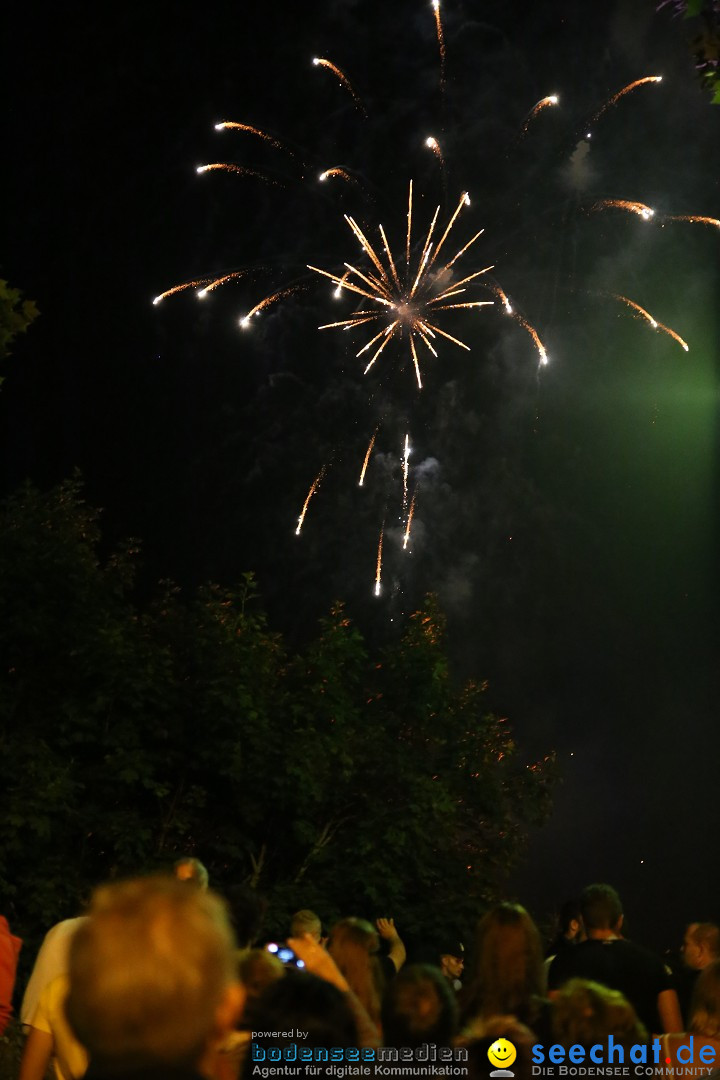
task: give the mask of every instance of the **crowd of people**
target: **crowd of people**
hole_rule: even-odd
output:
[[[425,1076],[510,1077],[553,1076],[560,1061],[573,1064],[563,1075],[605,1075],[606,1068],[674,1080],[710,1075],[720,1080],[720,929],[715,923],[688,923],[677,970],[625,933],[621,898],[609,884],[591,884],[560,909],[557,937],[546,944],[529,912],[517,903],[499,902],[481,915],[469,944],[440,938],[410,956],[393,918],[346,916],[325,927],[317,912],[300,908],[289,922],[286,939],[269,942],[263,931],[266,902],[251,889],[215,890],[201,861],[188,856],[167,871],[98,886],[84,911],[48,929],[25,986],[15,990],[24,1039],[17,1080],[243,1080],[256,1076]],[[0,1029],[8,1023],[20,941],[0,922],[3,983]]]

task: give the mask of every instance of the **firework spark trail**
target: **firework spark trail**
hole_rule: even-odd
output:
[[[615,94],[605,103],[591,119],[592,122],[597,121],[604,113],[609,108],[615,105],[624,96],[642,85],[662,82],[662,76],[646,76],[633,81]]]
[[[526,134],[532,120],[544,109],[550,106],[554,106],[558,104],[559,100],[558,96],[554,94],[545,97],[539,100],[532,109],[528,115],[523,125],[522,133]]]
[[[213,279],[209,277],[192,280],[172,287],[158,295],[153,300],[153,305],[157,305],[163,300],[182,291],[195,287],[201,286],[205,286]]]
[[[457,281],[452,283],[452,287],[431,300],[427,303],[433,304],[454,295],[467,291],[463,286],[476,278],[484,275],[494,268],[494,264],[491,264]]]
[[[443,272],[451,268],[458,259],[462,257],[472,244],[486,231],[483,229],[477,232],[456,254],[452,259],[448,261],[442,269]]]
[[[242,270],[234,271],[217,278],[207,277],[192,280],[172,287],[154,298],[153,304],[156,305],[166,298],[185,290],[192,288],[198,288],[196,295],[202,300],[209,292],[213,291],[222,285],[233,280],[238,280],[252,273],[257,273],[258,267],[251,270]]]
[[[658,321],[657,325],[658,329],[662,330],[679,343],[685,352],[689,352],[689,346],[675,330]]]
[[[371,348],[374,343],[382,337],[388,335],[388,328],[386,327],[381,330],[364,346],[356,353],[356,357],[360,356]]]
[[[323,171],[318,176],[319,181],[324,182],[332,178],[338,178],[342,179],[346,182],[359,187],[358,181],[344,168],[337,166]]]
[[[324,329],[337,328],[350,329],[361,325],[368,322],[377,320],[378,316],[376,312],[356,312],[354,315],[346,319],[318,326],[318,329]],[[385,331],[381,330],[374,340],[381,336]],[[361,351],[362,353],[369,346],[365,346]],[[358,352],[356,356],[361,355]]]
[[[406,434],[405,439],[403,462],[403,515],[407,509],[408,491],[409,456],[410,455],[409,438],[409,434]]]
[[[333,273],[314,266],[311,264],[307,264],[307,268],[330,279],[336,283],[337,287],[357,293],[368,298],[387,305],[388,307],[392,306],[388,300],[360,287],[348,280],[350,274],[345,274],[342,278]],[[356,269],[348,264],[345,264],[349,270],[361,274]]]
[[[195,295],[202,300],[206,297],[208,293],[213,293],[216,289],[230,281],[236,281],[247,276],[248,274],[257,272],[257,267],[253,270],[234,270],[230,273],[222,274],[221,278],[200,278],[167,288],[165,292],[154,298],[153,303],[157,303],[169,296],[184,292],[186,288],[199,288]]]
[[[643,203],[635,201],[622,199],[603,199],[598,201],[590,208],[590,212],[594,212],[612,208],[623,210],[637,215],[641,217],[645,220],[651,220],[655,215],[655,211],[650,207]]]
[[[693,223],[698,223],[711,225],[720,228],[720,220],[710,217],[699,215],[668,215],[663,217],[663,221],[683,221]]]
[[[440,57],[440,76],[441,92],[444,92],[445,84],[445,73],[446,53],[442,23],[440,9],[440,0],[432,0],[432,6],[435,18],[437,38]]]
[[[367,469],[370,457],[376,440],[377,432],[377,427],[370,441],[364,460],[359,480],[359,486],[363,486],[365,474]]]
[[[488,288],[499,298],[503,305],[506,313],[510,315],[514,313],[508,297],[501,287],[498,285],[493,283],[488,285]]]
[[[325,466],[323,466],[315,480],[313,482],[306,498],[300,515],[297,522],[296,535],[300,534],[301,530],[310,500],[315,493],[316,493],[325,473]]]
[[[440,240],[437,245],[428,270],[432,267],[438,256],[447,238],[450,233],[463,205],[470,206],[470,200],[467,192],[463,192],[457,207],[452,216]],[[481,234],[478,232],[471,243]]]
[[[611,296],[615,299],[625,304],[635,311],[653,327],[666,333],[680,344],[684,351],[689,352],[689,345],[684,341],[676,331],[655,319],[648,311],[635,302],[621,294],[612,293]]]
[[[438,355],[428,338],[423,331],[423,329],[418,329],[418,333],[421,338],[433,356],[437,358]],[[419,370],[417,373],[419,378]],[[429,330],[428,333],[432,333]]]
[[[679,343],[685,352],[689,352],[689,346],[675,330],[658,321],[657,328],[668,334],[671,337]]]
[[[412,498],[408,515],[403,544],[403,549],[406,549],[409,541],[411,526],[414,514],[416,497],[416,493],[414,491]]]
[[[400,324],[396,321],[384,330],[385,339],[375,353],[367,365],[363,373],[363,374],[367,374],[376,361],[383,350],[393,337],[399,325]]]
[[[546,351],[535,328],[520,315],[514,313],[512,316],[528,333],[534,341],[540,357],[540,361],[542,365],[547,365],[548,359]]]
[[[342,85],[346,88],[351,95],[357,108],[362,112],[363,116],[367,117],[367,112],[363,103],[345,74],[339,67],[330,61],[324,58],[314,57],[312,65],[325,67],[333,72]]]
[[[378,547],[376,568],[375,589],[375,596],[379,596],[381,589],[382,554],[383,549],[384,521],[380,533]]]
[[[402,288],[395,263],[385,232],[384,227],[380,224],[379,230],[390,268],[394,283],[399,292]]]
[[[433,152],[439,160],[443,168],[445,167],[445,160],[438,140],[432,136],[428,136],[425,141],[426,146],[433,151]]]
[[[428,259],[432,249],[432,245],[426,246],[421,258],[419,268],[410,291],[409,298],[411,301],[414,296],[423,274],[426,268]]]
[[[240,318],[239,322],[242,327],[247,327],[252,317],[258,314],[275,302],[295,293],[307,287],[302,285],[293,285],[279,290],[271,294],[263,299],[257,304],[244,316]]]
[[[590,208],[591,212],[611,208],[615,208],[628,211],[649,220],[655,216],[655,211],[645,204],[635,201],[619,199],[604,199],[598,201]],[[662,215],[661,223],[676,221],[705,224],[720,228],[720,220],[709,216],[689,214],[679,215]]]
[[[275,186],[284,186],[277,181],[264,174],[250,168],[230,163],[211,163],[198,166],[196,172],[200,174],[211,171],[225,171],[262,180],[265,183]]]
[[[287,153],[294,157],[293,152],[281,142],[260,129],[248,124],[231,121],[224,121],[215,124],[215,130],[219,131],[224,130],[236,130],[251,134],[270,144],[274,147]]]
[[[390,287],[390,282],[378,255],[362,231],[353,218],[348,215],[343,215],[346,221],[361,244],[366,253],[370,258],[380,274],[384,282],[385,286]],[[362,277],[359,271],[345,264],[350,269]]]
[[[410,344],[412,357],[419,389],[422,389],[422,381],[419,363],[419,361],[413,335],[410,335]],[[435,351],[424,336],[425,335],[421,335],[432,352],[436,355]]]
[[[625,304],[637,312],[650,323],[653,328],[658,328],[658,323],[648,311],[632,300],[620,294],[611,293],[611,296],[615,299]]]
[[[349,271],[346,271],[334,291],[334,296],[338,299],[342,293],[342,289],[349,275]]]
[[[484,306],[494,306],[494,301],[473,301],[471,302],[459,303],[448,305],[442,305],[434,309],[437,311],[461,309],[472,309]]]
[[[431,242],[437,220],[440,210],[440,206],[438,205],[432,218],[421,254],[419,262],[421,267],[423,267],[427,260],[431,247]]]

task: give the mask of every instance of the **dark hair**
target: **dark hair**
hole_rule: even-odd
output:
[[[582,913],[579,898],[572,898],[563,902],[557,910],[553,937],[546,949],[545,956],[554,956],[557,952],[568,944],[568,935],[573,921],[582,924]]]
[[[618,894],[614,888],[607,884],[598,883],[587,886],[583,891],[580,898],[581,913],[586,929],[615,929],[623,913],[622,904]]]
[[[267,1032],[279,1032],[299,1029],[307,1034],[300,1044],[304,1047],[338,1047],[345,1048],[358,1046],[358,1033],[354,1016],[345,994],[325,980],[315,975],[288,968],[284,977],[270,984],[253,1003],[252,1014],[254,1029]],[[287,1038],[261,1037],[252,1041],[263,1048],[270,1046],[282,1048],[298,1040]],[[248,1050],[242,1074],[243,1080],[252,1077],[256,1063],[252,1059],[252,1053]],[[319,1064],[321,1071],[315,1076],[325,1076],[324,1066]],[[305,1069],[299,1065],[299,1076],[305,1075]]]
[[[457,1032],[458,1012],[455,995],[448,981],[435,965],[417,963],[404,966],[388,984],[383,998],[381,1014],[384,1045],[395,1047],[418,1047],[427,1042],[447,1046]]]
[[[580,902],[578,898],[572,898],[561,904],[558,910],[558,928],[563,934],[567,934],[573,921],[580,921],[582,918],[582,914]]]

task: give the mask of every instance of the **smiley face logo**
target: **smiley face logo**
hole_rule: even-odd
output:
[[[491,1064],[497,1068],[504,1069],[512,1065],[516,1059],[517,1053],[514,1044],[505,1038],[498,1038],[490,1047],[488,1051],[488,1057]]]

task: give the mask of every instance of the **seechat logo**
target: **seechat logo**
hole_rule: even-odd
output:
[[[513,1043],[504,1038],[498,1038],[490,1047],[488,1051],[488,1058],[490,1062],[495,1068],[489,1073],[490,1077],[514,1077],[514,1073],[509,1068],[516,1060],[517,1052]]]

